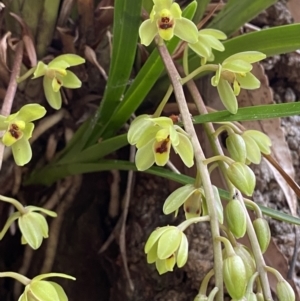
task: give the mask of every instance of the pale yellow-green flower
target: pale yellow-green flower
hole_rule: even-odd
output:
[[[152,118],[148,115],[141,115],[134,120],[130,126],[128,133],[128,140],[131,145],[136,145],[137,149],[138,149],[136,154],[135,161],[137,169],[142,171],[148,169],[155,163],[160,166],[164,166],[169,160],[171,145],[174,150],[181,158],[187,167],[191,167],[194,163],[194,151],[190,140],[187,134],[183,129],[176,125],[174,125],[172,119],[168,117],[164,117]]]
[[[144,21],[141,25],[139,29],[139,34],[141,39],[141,43],[147,46],[149,45],[157,34],[164,40],[170,40],[174,35],[178,37],[184,41],[191,43],[197,42],[197,36],[198,30],[196,26],[193,22],[186,18],[182,17],[182,12],[179,5],[171,0],[153,0],[154,5],[150,14],[150,19]]]
[[[58,215],[54,212],[40,207],[34,206],[29,206],[23,207],[23,205],[15,199],[3,196],[0,195],[0,200],[3,201],[8,202],[15,206],[18,211],[15,212],[11,215],[9,217],[0,233],[0,240],[1,240],[11,225],[17,219],[19,227],[22,234],[21,241],[22,244],[28,244],[34,249],[38,249],[41,245],[44,238],[48,238],[48,232],[49,230],[47,222],[45,218],[41,213],[45,214],[52,217],[56,217]]]
[[[166,226],[164,227],[158,228],[152,232],[147,241],[144,250],[147,255],[147,262],[150,264],[155,262],[159,274],[163,274],[169,271],[173,271],[176,262],[179,268],[185,265],[188,257],[188,241],[185,235],[178,227],[172,226]]]
[[[164,214],[169,214],[173,212],[177,215],[179,207],[183,205],[184,210],[186,219],[195,217],[200,216],[201,212],[202,204],[202,198],[204,193],[202,188],[197,188],[193,185],[189,184],[175,190],[174,192],[169,195],[164,204],[163,209]]]
[[[68,298],[63,289],[60,285],[54,282],[45,280],[44,279],[52,277],[59,277],[73,280],[77,280],[75,278],[66,274],[60,273],[54,273],[42,274],[37,276],[32,279],[30,279],[20,274],[13,272],[1,272],[0,277],[10,277],[15,279],[25,285],[25,289],[23,294],[19,297],[18,301],[68,301]]]
[[[77,76],[71,71],[66,69],[72,66],[74,66],[85,63],[85,59],[77,55],[73,54],[65,54],[59,56],[55,58],[47,65],[40,61],[35,68],[33,79],[43,76],[43,85],[45,96],[48,102],[52,108],[56,109],[60,109],[62,104],[62,100],[60,92],[60,88],[63,87],[73,89],[81,87],[81,82]]]
[[[204,64],[208,61],[213,61],[214,57],[212,50],[213,49],[220,51],[224,51],[224,45],[218,40],[223,40],[227,38],[226,34],[219,30],[213,29],[203,29],[198,32],[198,39],[196,43],[190,43],[188,44],[191,49],[202,58],[200,63]]]
[[[221,100],[225,107],[230,113],[234,114],[237,112],[238,106],[236,96],[239,95],[241,88],[250,90],[260,88],[260,82],[251,72],[252,68],[252,64],[266,58],[266,55],[260,52],[254,51],[245,52],[237,53],[231,56],[224,60],[217,70],[215,76],[212,77],[211,82],[212,85],[217,87],[218,92]]]
[[[5,131],[2,137],[2,143],[6,146],[11,146],[14,159],[17,165],[22,166],[26,164],[31,160],[32,156],[32,152],[30,144],[28,140],[31,138],[34,127],[34,123],[30,122],[41,118],[47,113],[44,107],[38,104],[27,104],[22,107],[17,113],[12,114],[8,116],[4,116],[0,115],[0,131]]]

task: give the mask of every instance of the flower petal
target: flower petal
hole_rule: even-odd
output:
[[[57,213],[55,212],[41,207],[33,206],[30,205],[25,207],[27,211],[32,211],[30,212],[38,211],[43,213],[49,216],[53,217],[57,217]]]
[[[218,85],[217,84],[217,89],[221,100],[223,104],[228,111],[233,114],[236,114],[238,107],[238,105],[236,97],[229,83],[221,78]]]
[[[171,141],[168,139],[158,142],[155,142],[153,145],[153,150],[155,161],[155,163],[159,166],[164,166],[169,160],[170,153]]]
[[[0,131],[5,130],[7,129],[8,125],[6,122],[7,118],[6,116],[0,115]]]
[[[158,32],[158,29],[155,22],[153,22],[149,19],[148,19],[141,24],[139,28],[139,35],[141,40],[141,44],[148,46],[153,40],[155,36]]]
[[[32,135],[34,128],[34,124],[32,123],[27,123],[25,129],[23,131],[23,136],[24,134],[23,138],[27,140],[31,138],[32,136]]]
[[[154,263],[157,259],[157,247],[158,243],[156,242],[147,254],[147,263],[149,264]]]
[[[22,138],[12,145],[12,150],[13,156],[15,161],[18,166],[22,166],[26,164],[31,160],[32,156],[32,152],[31,147],[28,140]]]
[[[152,140],[147,143],[147,144],[140,148],[138,150],[136,154],[135,159],[136,166],[139,171],[143,171],[148,169],[154,164],[155,160],[154,153],[152,147],[153,143],[154,145],[154,140]]]
[[[68,301],[68,298],[62,287],[58,284],[54,282],[50,281],[48,281],[55,289],[57,294],[59,298],[59,301]]]
[[[6,146],[11,146],[18,141],[19,137],[17,138],[15,137],[18,137],[14,135],[14,136],[8,131],[6,131],[3,136],[2,139],[2,143]],[[21,134],[22,136],[22,133]]]
[[[189,47],[197,54],[207,59],[208,58],[210,57],[211,52],[211,48],[204,44],[200,39],[197,43],[191,44],[189,42]]]
[[[226,34],[219,30],[213,29],[203,29],[199,31],[199,34],[202,34],[212,36],[217,39],[219,40],[223,40],[228,38],[227,37]]]
[[[224,61],[222,65],[223,70],[227,70],[236,73],[243,73],[250,72],[252,69],[253,68],[251,64],[243,60],[238,60],[238,59],[236,60],[231,60],[226,62]]]
[[[44,76],[43,80],[43,84],[45,96],[48,102],[51,107],[57,110],[61,108],[62,104],[62,100],[61,95],[59,91],[57,92],[53,91],[52,84],[52,79],[46,76]]]
[[[134,119],[129,128],[127,136],[128,142],[132,145],[133,145],[137,144],[140,139],[144,136],[144,132],[150,127],[154,125],[153,124],[150,118],[149,119],[150,115],[143,114]]]
[[[238,53],[232,55],[223,61],[225,62],[228,62],[234,60],[242,60],[247,62],[251,64],[259,61],[267,57],[266,56],[264,53],[263,53],[256,51],[247,51]]]
[[[172,226],[166,226],[164,227],[156,228],[151,234],[148,239],[146,243],[144,248],[144,252],[147,254],[152,248],[158,240],[163,233],[171,228],[176,228]]]
[[[17,117],[18,120],[22,120],[26,122],[30,122],[41,118],[46,114],[46,109],[42,106],[38,104],[34,103],[32,104],[28,104],[23,106],[19,111],[19,113]]]
[[[34,79],[45,75],[47,70],[48,70],[48,66],[44,63],[40,61],[39,61],[37,65],[34,73],[32,74],[35,75],[31,78]]]
[[[176,262],[177,260],[177,266],[180,268],[186,264],[188,257],[188,241],[186,236],[183,232],[182,234],[182,237],[179,248],[177,253],[177,257]]]
[[[80,88],[82,84],[82,83],[78,77],[72,72],[68,70],[66,76],[62,77],[62,83],[63,87],[74,89],[76,88]]]
[[[165,201],[163,207],[163,213],[167,215],[177,210],[186,200],[195,190],[195,187],[192,185],[186,185],[184,186],[179,188],[172,192]]]
[[[156,7],[157,11],[164,9],[170,9],[170,8],[172,4],[173,0],[153,0],[153,2]]]
[[[253,90],[251,89],[256,89],[260,87],[260,82],[252,73],[248,72],[245,76],[242,76],[238,74],[236,76],[239,83],[241,87],[241,88],[246,89]]]
[[[170,7],[170,12],[173,18],[176,19],[180,19],[182,14],[182,11],[178,3],[174,2],[173,2]]]
[[[219,40],[212,36],[203,34],[199,35],[199,39],[200,41],[202,37],[204,41],[205,39],[205,43],[211,48],[215,49],[219,51],[224,51],[225,47],[224,46]]]
[[[48,65],[48,68],[55,69],[55,68],[59,68],[66,69],[67,67],[79,65],[85,63],[85,59],[78,55],[74,54],[64,54],[59,56],[58,56],[51,61]]]
[[[46,230],[49,230],[41,227],[41,216],[45,221],[42,225],[44,227],[46,223],[48,229],[48,227],[47,223],[45,219],[41,214],[33,212],[31,212],[21,216],[18,220],[18,224],[23,236],[24,236],[25,241],[34,249],[38,249],[39,248],[41,244]]]
[[[186,18],[180,18],[182,19],[177,19],[175,25],[174,30],[174,34],[180,38],[180,39],[189,43],[196,43],[198,40],[198,30],[196,26],[193,22]]]
[[[30,284],[30,291],[35,300],[50,301],[60,301],[60,300],[55,288],[50,282],[46,281],[32,281]]]
[[[171,228],[170,228],[161,235],[158,242],[158,246],[157,255],[159,259],[166,259],[176,252],[180,244],[182,237],[182,233],[177,227],[173,227]]]
[[[181,158],[184,164],[189,168],[194,165],[194,150],[191,142],[189,138],[185,135],[181,133],[178,133],[180,141],[180,143],[176,146],[172,145],[175,151]]]
[[[156,262],[156,268],[160,276],[161,275],[165,273],[168,272],[167,266],[166,265],[166,261],[164,260],[157,259]]]

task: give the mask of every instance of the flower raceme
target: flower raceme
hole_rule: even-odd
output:
[[[261,52],[253,51],[245,52],[237,53],[229,57],[220,65],[216,72],[215,76],[213,76],[211,80],[211,84],[217,88],[221,100],[225,107],[230,113],[234,114],[237,112],[238,106],[236,96],[239,95],[241,88],[250,90],[260,88],[260,82],[251,72],[252,68],[251,64],[259,61],[265,58],[267,56]]]
[[[6,146],[11,146],[14,159],[17,165],[22,166],[26,164],[30,161],[32,156],[32,152],[29,140],[31,138],[34,127],[34,123],[30,122],[41,118],[47,113],[44,107],[38,104],[27,104],[21,108],[18,112],[7,116],[0,115],[0,131],[5,131],[2,137],[2,143]]]
[[[182,17],[182,12],[179,5],[171,0],[153,0],[154,5],[150,14],[150,19],[144,21],[141,25],[139,29],[139,34],[141,39],[141,43],[147,46],[150,44],[157,34],[164,40],[170,40],[174,35],[185,41],[189,43],[196,43],[198,36],[198,30],[196,26],[193,22],[186,18]]]
[[[194,162],[194,151],[190,140],[187,134],[183,129],[176,125],[174,125],[172,119],[168,117],[164,117],[152,118],[148,115],[141,115],[133,121],[128,132],[128,140],[131,145],[136,145],[137,151],[135,159],[136,165],[138,170],[143,171],[151,167],[155,163],[160,166],[164,166],[169,160],[171,145],[174,150],[181,158],[186,166],[189,167],[193,166]]]

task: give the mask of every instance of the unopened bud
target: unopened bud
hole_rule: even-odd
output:
[[[247,282],[255,272],[256,270],[256,265],[253,257],[251,254],[249,249],[243,245],[238,243],[234,248],[234,252],[235,251],[237,255],[241,257],[244,263],[246,271],[247,278]]]
[[[232,134],[230,134],[226,140],[226,145],[227,149],[230,154],[231,157],[234,161],[239,162],[245,163],[247,151],[246,153],[246,145],[243,138],[239,135],[235,133]]]
[[[239,162],[234,162],[227,168],[226,172],[229,179],[233,185],[243,193],[247,195],[247,196],[251,196],[253,194],[254,188],[255,188],[256,180],[255,176],[253,172],[248,166],[243,163]]]
[[[228,292],[232,299],[240,300],[245,294],[247,282],[247,279],[245,267],[242,259],[238,255],[234,255],[225,259],[223,263],[223,274],[225,286]]]
[[[236,238],[239,238],[244,236],[246,231],[246,214],[244,209],[242,205],[239,200],[235,199],[231,199],[226,206],[225,211],[225,215],[229,230],[233,233]]]
[[[267,221],[265,219],[261,218],[258,218],[253,221],[253,225],[262,253],[264,253],[267,249],[269,245],[271,239],[271,235],[269,225]]]
[[[294,301],[295,299],[295,294],[291,286],[288,282],[283,279],[277,283],[276,290],[277,296],[279,300],[280,301]]]

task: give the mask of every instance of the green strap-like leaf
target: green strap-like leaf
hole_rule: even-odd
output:
[[[39,184],[50,185],[55,181],[66,176],[86,173],[103,171],[115,169],[124,170],[130,170],[137,171],[135,164],[127,161],[111,160],[104,160],[98,163],[76,164],[72,164],[60,166],[55,166],[47,170],[45,174],[43,169],[42,173],[37,172],[30,177],[24,184]],[[195,179],[186,175],[173,173],[173,172],[164,168],[154,166],[144,172],[171,180],[172,180],[184,185],[187,184],[193,184],[195,181]],[[263,213],[275,219],[298,225],[300,225],[300,219],[276,210],[259,205]],[[232,198],[227,191],[220,189],[218,189],[221,198],[228,201]]]
[[[229,0],[225,6],[213,20],[208,24],[207,28],[213,28],[221,30],[228,35],[230,35],[237,31],[239,28],[259,14],[261,12],[276,2],[278,0],[242,0],[244,1],[236,0]]]
[[[264,105],[239,108],[236,114],[232,114],[225,110],[207,114],[205,115],[194,116],[193,119],[195,124],[199,124],[207,122],[235,121],[243,121],[260,120],[274,118],[285,117],[292,116],[300,114],[300,102],[293,102],[295,103],[276,104]]]

